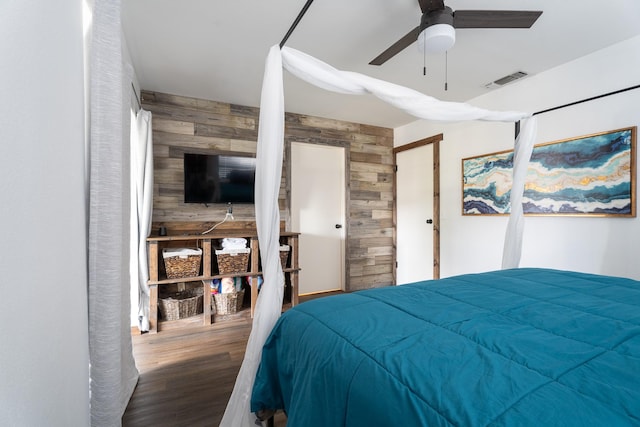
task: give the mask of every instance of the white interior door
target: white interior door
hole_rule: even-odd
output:
[[[291,212],[292,230],[300,232],[299,245],[299,262],[301,269],[299,277],[299,293],[303,295],[344,289],[345,174],[345,157],[344,148],[314,144],[299,143],[293,142],[291,146]]]
[[[396,176],[396,212],[397,216],[396,235],[396,258],[397,262],[396,275],[396,285],[404,284],[433,278],[433,224],[429,222],[433,220],[433,147],[429,144],[396,153],[396,164],[398,168]]]

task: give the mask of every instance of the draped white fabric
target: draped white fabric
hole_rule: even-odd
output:
[[[255,426],[256,417],[250,413],[250,395],[260,359],[262,346],[281,312],[283,279],[278,256],[279,217],[278,196],[281,175],[284,132],[284,97],[281,67],[307,82],[330,91],[346,94],[371,94],[419,118],[444,121],[481,120],[510,122],[529,118],[530,114],[519,112],[499,112],[482,109],[463,103],[444,102],[410,89],[356,73],[338,70],[323,62],[291,48],[275,45],[270,50],[267,58],[262,91],[256,177],[256,217],[265,281],[258,300],[252,329],[242,366],[221,424],[228,427]],[[526,121],[517,147],[520,159],[526,157],[526,152],[533,144],[535,122]],[[507,234],[505,248],[513,246],[520,241],[519,237]],[[519,263],[519,259],[509,258],[508,263]],[[521,227],[509,227],[517,232]]]
[[[121,25],[121,6],[119,0],[94,0],[89,68],[90,84],[90,136],[88,149],[89,165],[88,283],[91,424],[95,426],[120,426],[122,416],[138,379],[138,374],[133,357],[130,328],[129,251],[129,101],[129,79],[125,84],[123,80]]]
[[[319,60],[292,48],[283,47],[281,52],[283,65],[290,72],[299,78],[309,83],[333,92],[348,94],[371,94],[396,107],[418,118],[437,121],[452,121],[475,120],[514,122],[529,117],[531,114],[520,112],[498,112],[479,108],[463,103],[445,102],[408,88],[357,73],[338,70]]]
[[[531,116],[524,124],[516,140],[514,148],[513,173],[513,178],[510,199],[510,215],[505,236],[502,265],[502,269],[517,268],[520,263],[522,245],[522,237],[524,229],[524,217],[522,204],[525,182],[528,164],[533,150],[533,141],[535,141],[537,132],[537,119]]]
[[[135,273],[131,278],[131,285],[137,294],[138,307],[137,312],[138,324],[140,331],[149,331],[149,300],[147,243],[146,238],[150,235],[153,201],[153,165],[152,116],[150,112],[140,109],[136,115],[135,122],[131,128],[131,134],[132,200],[135,207],[131,212],[132,246],[137,254]]]
[[[241,368],[220,425],[229,427],[256,426],[257,417],[249,411],[251,392],[261,355],[261,350],[268,335],[280,315],[283,296],[284,278],[279,258],[279,224],[280,220],[278,200],[281,178],[284,132],[284,97],[282,79],[282,64],[278,45],[271,49],[266,63],[262,89],[257,152],[255,203],[256,219],[264,279],[256,305],[252,327]]]

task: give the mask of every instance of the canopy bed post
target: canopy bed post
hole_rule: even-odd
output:
[[[310,6],[313,1],[314,0],[307,0],[307,1],[301,10],[289,29],[284,37],[281,41],[279,45],[281,49],[283,48],[286,42],[295,29]]]

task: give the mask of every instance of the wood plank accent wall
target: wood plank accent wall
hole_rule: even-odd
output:
[[[285,148],[281,188],[279,199],[281,219],[288,225],[290,221],[290,146],[292,141],[317,144],[326,144],[345,148],[347,182],[346,201],[348,222],[346,226],[346,290],[350,291],[393,284],[393,129],[290,113],[285,114]],[[259,112],[258,108],[172,95],[158,92],[142,91],[142,107],[152,112],[154,147],[154,198],[153,223],[202,222],[214,223],[223,220],[227,206],[188,204],[183,203],[183,173],[182,156],[184,152],[255,154]],[[240,221],[255,221],[253,205],[234,205],[233,217]]]

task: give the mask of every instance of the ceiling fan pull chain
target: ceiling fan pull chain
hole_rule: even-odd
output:
[[[426,76],[426,46],[424,50],[423,48],[423,76]]]
[[[448,51],[446,51],[445,54],[445,84],[444,88],[446,92],[448,89]]]

